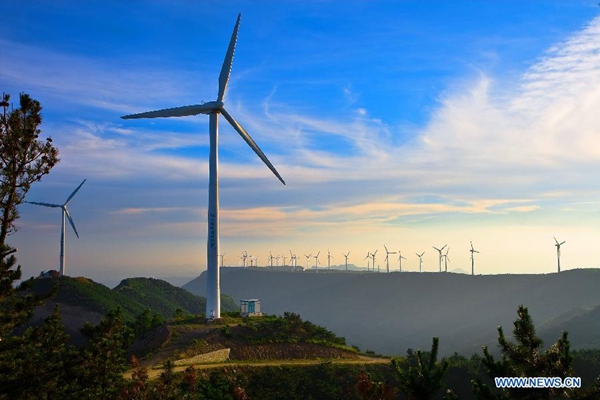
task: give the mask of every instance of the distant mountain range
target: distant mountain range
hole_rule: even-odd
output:
[[[150,278],[131,278],[123,280],[118,286],[112,289],[83,277],[63,277],[61,278],[37,278],[32,289],[35,293],[42,294],[48,293],[58,284],[58,290],[55,296],[46,301],[44,305],[36,309],[31,323],[35,325],[50,315],[55,305],[60,307],[61,315],[67,331],[71,336],[74,343],[78,344],[82,342],[83,338],[80,332],[81,327],[87,322],[95,324],[102,320],[105,314],[112,309],[121,307],[125,319],[131,321],[148,308],[153,313],[159,313],[166,319],[173,317],[175,310],[180,309],[185,313],[194,314],[205,313],[206,299],[174,286],[162,280]],[[227,295],[221,295],[222,310],[229,311],[238,310],[237,303]]]
[[[395,355],[405,354],[407,348],[429,349],[433,335],[440,337],[440,354],[450,354],[456,351],[469,355],[475,352],[481,354],[481,346],[487,344],[491,350],[497,349],[497,327],[502,325],[507,336],[511,334],[518,304],[527,306],[539,333],[548,345],[555,341],[563,330],[569,330],[573,348],[600,347],[600,270],[591,269],[571,270],[557,274],[535,275],[469,275],[453,273],[378,273],[330,271],[326,273],[274,271],[264,268],[222,268],[221,273],[221,289],[237,301],[248,298],[260,298],[263,313],[281,314],[285,311],[297,312],[302,318],[323,326],[346,338],[348,343],[384,354]],[[196,295],[204,295],[206,287],[205,273],[183,286]]]

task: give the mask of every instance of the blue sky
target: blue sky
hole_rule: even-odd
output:
[[[19,92],[27,92],[43,104],[43,134],[51,136],[60,151],[61,163],[28,193],[28,201],[62,202],[85,177],[88,181],[69,205],[81,238],[67,232],[67,273],[110,283],[129,276],[195,276],[205,269],[208,141],[208,117],[202,116],[175,119],[123,121],[120,115],[215,100],[217,79],[237,14],[243,14],[226,104],[228,111],[245,127],[287,181],[283,187],[223,119],[220,125],[221,243],[227,265],[238,265],[238,256],[246,250],[264,265],[269,254],[332,252],[336,264],[351,250],[350,262],[366,267],[365,253],[379,248],[378,262],[383,268],[383,244],[406,255],[405,270],[418,270],[417,252],[425,251],[424,270],[437,271],[435,246],[450,245],[451,268],[469,269],[469,240],[481,251],[476,263],[478,273],[543,273],[557,270],[553,236],[566,241],[561,253],[564,269],[598,266],[600,234],[597,172],[600,166],[600,10],[595,1],[464,1],[442,2],[377,1],[85,2],[64,1],[4,5],[2,16],[0,88],[17,100]],[[18,231],[9,241],[19,248],[19,260],[27,277],[57,266],[60,218],[56,210],[22,204]]]

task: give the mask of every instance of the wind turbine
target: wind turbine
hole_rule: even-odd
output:
[[[440,249],[439,249],[434,246],[431,246],[439,252],[439,272],[441,272],[442,253],[442,252],[447,245],[447,244]]]
[[[472,275],[474,275],[474,253],[479,253],[479,251],[475,250],[473,246],[472,241],[470,242],[471,246],[471,250],[470,251],[471,255],[470,255],[472,266]]]
[[[447,263],[451,261],[449,259],[448,257],[449,247],[446,251],[446,252],[443,256],[444,260],[445,272],[449,272],[447,270]]]
[[[225,266],[224,265],[224,257],[225,253],[224,253],[220,255],[221,261],[221,267]]]
[[[396,254],[396,252],[392,252],[388,251],[387,247],[384,244],[384,247],[386,251],[386,258],[385,258],[387,269],[387,273],[389,273],[389,255],[392,254]]]
[[[560,261],[560,247],[566,242],[564,241],[560,243],[559,243],[557,239],[554,237],[555,242],[556,242],[555,246],[557,247],[557,252],[558,266],[558,270],[559,274],[561,272]]]
[[[402,272],[402,259],[407,259],[401,255],[401,251],[398,251],[399,257],[398,256],[399,266],[399,272]]]
[[[308,272],[309,268],[309,260],[312,255],[312,253],[308,255],[305,254],[305,256],[307,259],[307,267],[306,269]]]
[[[419,258],[419,272],[422,272],[422,258],[425,253],[426,252],[422,252],[421,254],[416,253],[416,254]]]
[[[346,254],[344,254],[345,260],[345,270],[348,271],[348,257],[350,253],[350,251]]]
[[[247,251],[244,251],[243,256],[243,264],[244,268],[247,268],[247,262],[248,256]],[[214,313],[214,309],[212,309],[213,311]],[[217,315],[216,312],[215,315]]]
[[[367,264],[367,273],[370,269],[370,265],[369,263],[371,254],[368,250],[366,257],[364,258],[367,259],[368,263]]]
[[[78,239],[79,237],[74,222],[66,206],[79,190],[86,181],[88,179],[84,179],[81,183],[69,196],[66,201],[62,205],[39,202],[34,202],[24,201],[26,203],[48,207],[53,208],[61,208],[62,212],[62,216],[60,244],[60,264],[59,273],[61,277],[64,276],[66,264],[65,263],[65,237],[66,233],[65,222],[65,217],[67,217]]]
[[[269,253],[269,261],[270,265],[269,263],[271,269],[273,269],[273,258],[274,258],[271,251]]]
[[[218,265],[218,258],[220,243],[219,195],[218,190],[218,119],[219,113],[224,117],[281,182],[285,185],[285,182],[278,172],[247,132],[226,110],[223,103],[231,71],[240,22],[241,14],[239,14],[232,34],[218,80],[218,96],[215,101],[199,104],[123,116],[122,119],[154,118],[165,117],[179,117],[203,114],[209,115],[210,139],[209,174],[208,234],[207,243],[207,271],[206,316],[213,316],[220,319],[220,271]]]
[[[378,250],[378,249],[373,253],[371,255],[372,259],[373,263],[372,262],[373,268],[373,273],[375,270],[375,260],[376,254]]]
[[[318,264],[319,262],[318,257],[320,253],[320,251],[314,256],[313,256],[315,259],[315,270],[318,274]]]
[[[331,257],[330,251],[328,248],[328,252],[327,256],[328,260],[328,264],[327,268],[329,271],[330,267],[330,259],[334,257],[332,255]]]

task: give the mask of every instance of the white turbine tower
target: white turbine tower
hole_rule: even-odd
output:
[[[559,274],[561,272],[560,261],[560,247],[566,242],[564,241],[560,243],[559,243],[557,239],[554,236],[554,239],[556,243],[555,245],[557,249],[558,270]]]
[[[243,264],[244,268],[247,268],[247,260],[249,256],[248,255],[246,250],[243,254]],[[215,318],[217,318],[215,312]],[[214,309],[212,309],[213,311],[214,313]]]
[[[218,164],[218,119],[219,113],[223,116],[284,185],[284,181],[278,172],[247,132],[226,110],[223,103],[231,71],[240,22],[241,14],[239,14],[229,44],[218,80],[218,96],[215,101],[199,104],[142,113],[121,117],[125,119],[152,118],[165,117],[178,117],[205,114],[209,115],[210,139],[209,174],[208,236],[207,241],[207,270],[206,315],[216,318],[220,318],[220,271],[218,266],[219,242],[219,223]]]
[[[375,271],[375,261],[376,253],[378,252],[378,248],[374,253],[371,253],[372,260],[373,272]],[[378,268],[379,270],[379,265]]]
[[[470,242],[471,246],[470,253],[472,254],[470,255],[472,266],[472,275],[474,275],[474,253],[479,253],[479,251],[475,250],[473,246],[472,241]]]
[[[439,249],[434,246],[431,246],[439,252],[439,272],[441,272],[442,268],[441,270],[442,256],[442,252],[447,245],[447,244],[440,249]]]
[[[449,248],[447,248],[446,252],[443,256],[444,260],[445,272],[449,272],[447,270],[447,263],[451,261],[450,260],[448,256]]]
[[[350,251],[346,254],[344,254],[345,260],[345,270],[348,271],[348,257],[350,253]]]
[[[422,258],[425,253],[426,252],[422,252],[421,254],[416,253],[416,254],[419,258],[419,272],[422,272]]]
[[[62,216],[60,244],[60,255],[59,272],[60,276],[64,276],[66,264],[65,263],[65,240],[66,232],[65,217],[68,219],[78,239],[79,237],[74,222],[66,206],[79,190],[86,181],[88,179],[84,179],[81,183],[70,195],[67,199],[63,205],[38,202],[34,202],[24,201],[27,203],[46,207],[57,208],[61,208],[62,212]]]
[[[332,255],[331,257],[330,251],[328,248],[328,252],[327,256],[328,260],[328,264],[327,268],[329,271],[330,267],[330,259],[334,257]]]
[[[273,258],[274,258],[271,251],[269,253],[269,264],[271,269],[273,269]]]
[[[389,273],[389,255],[392,254],[396,254],[396,252],[392,252],[388,251],[387,247],[384,244],[384,247],[386,251],[386,255],[385,262],[386,260],[387,273]]]
[[[320,251],[314,256],[313,256],[315,259],[315,270],[318,274],[318,266],[319,262],[318,257],[320,253]]]
[[[398,251],[399,257],[398,256],[399,268],[399,272],[402,272],[402,259],[406,259],[405,260],[407,259],[401,255],[401,251]]]
[[[305,256],[307,260],[307,266],[306,270],[308,271],[309,269],[309,260],[312,255],[312,253],[308,255],[305,254]]]

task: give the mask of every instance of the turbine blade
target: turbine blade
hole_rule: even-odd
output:
[[[87,180],[88,179],[84,179],[80,185],[75,189],[67,199],[63,205],[67,205],[69,202],[79,190],[82,186]]]
[[[235,49],[241,17],[241,12],[238,16],[230,41],[225,57],[219,77],[219,87],[218,100],[216,101],[222,102],[224,98],[228,83],[231,71]]]
[[[43,206],[48,207],[56,208],[60,208],[62,206],[60,205],[47,203],[39,202],[35,202],[23,201],[26,203]]]
[[[557,245],[558,243],[558,239],[557,241],[556,237],[553,237],[556,243]]]
[[[281,182],[285,185],[285,182],[275,168],[250,136],[240,124],[236,121],[233,118],[223,107],[220,111],[225,118],[246,142],[254,151]]]
[[[74,231],[77,237],[78,239],[79,237],[79,236],[73,220],[69,212],[66,208],[67,207],[63,207],[63,209]]]
[[[196,115],[203,113],[209,112],[215,109],[215,105],[210,103],[207,104],[191,105],[173,108],[164,109],[128,115],[120,117],[123,119],[133,119],[178,117]]]
[[[560,245],[564,245],[562,244],[566,243],[566,241],[562,241],[564,242],[560,243]]]

